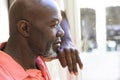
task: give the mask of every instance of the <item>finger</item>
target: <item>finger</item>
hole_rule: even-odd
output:
[[[65,53],[63,49],[58,49],[58,58],[60,62],[60,64],[63,66],[61,67],[66,67],[67,65],[65,57]]]
[[[72,64],[71,54],[69,49],[65,49],[66,59],[67,64],[69,72],[72,73],[73,73],[73,69]]]
[[[76,52],[75,54],[76,51],[71,49],[71,55],[73,68],[73,71],[75,75],[78,75],[77,63],[76,60]]]
[[[75,54],[76,52],[76,59],[78,64],[81,70],[82,68],[83,70],[83,65],[81,59],[80,59],[78,51],[76,50]]]

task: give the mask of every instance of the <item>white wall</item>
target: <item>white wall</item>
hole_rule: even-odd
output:
[[[8,24],[9,26],[8,19],[8,13],[7,4],[7,0],[0,0],[0,42],[6,41],[8,38],[9,33],[8,30],[9,32],[8,28],[9,30]]]

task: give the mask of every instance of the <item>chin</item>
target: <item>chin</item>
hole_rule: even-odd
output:
[[[57,59],[57,53],[53,50],[52,46],[49,50],[50,51],[47,51],[45,56],[43,57],[44,61],[50,61],[56,59]]]

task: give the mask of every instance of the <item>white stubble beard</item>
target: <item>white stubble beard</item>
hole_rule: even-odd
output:
[[[45,62],[46,61],[50,61],[57,58],[57,54],[53,49],[52,44],[50,48],[47,52],[48,56],[47,54],[46,57],[44,57]]]

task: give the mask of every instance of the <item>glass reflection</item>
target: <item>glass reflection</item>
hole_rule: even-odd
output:
[[[107,33],[107,51],[120,51],[120,14],[119,16],[120,12],[120,7],[118,6],[114,6],[116,7],[107,7],[106,10],[106,19]]]
[[[80,10],[81,14],[81,32],[82,46],[82,51],[85,52],[90,52],[94,50],[96,47],[97,49],[96,38],[96,26],[95,28],[96,24],[95,26],[96,21],[95,14],[95,10],[90,8],[81,8],[81,12]]]

